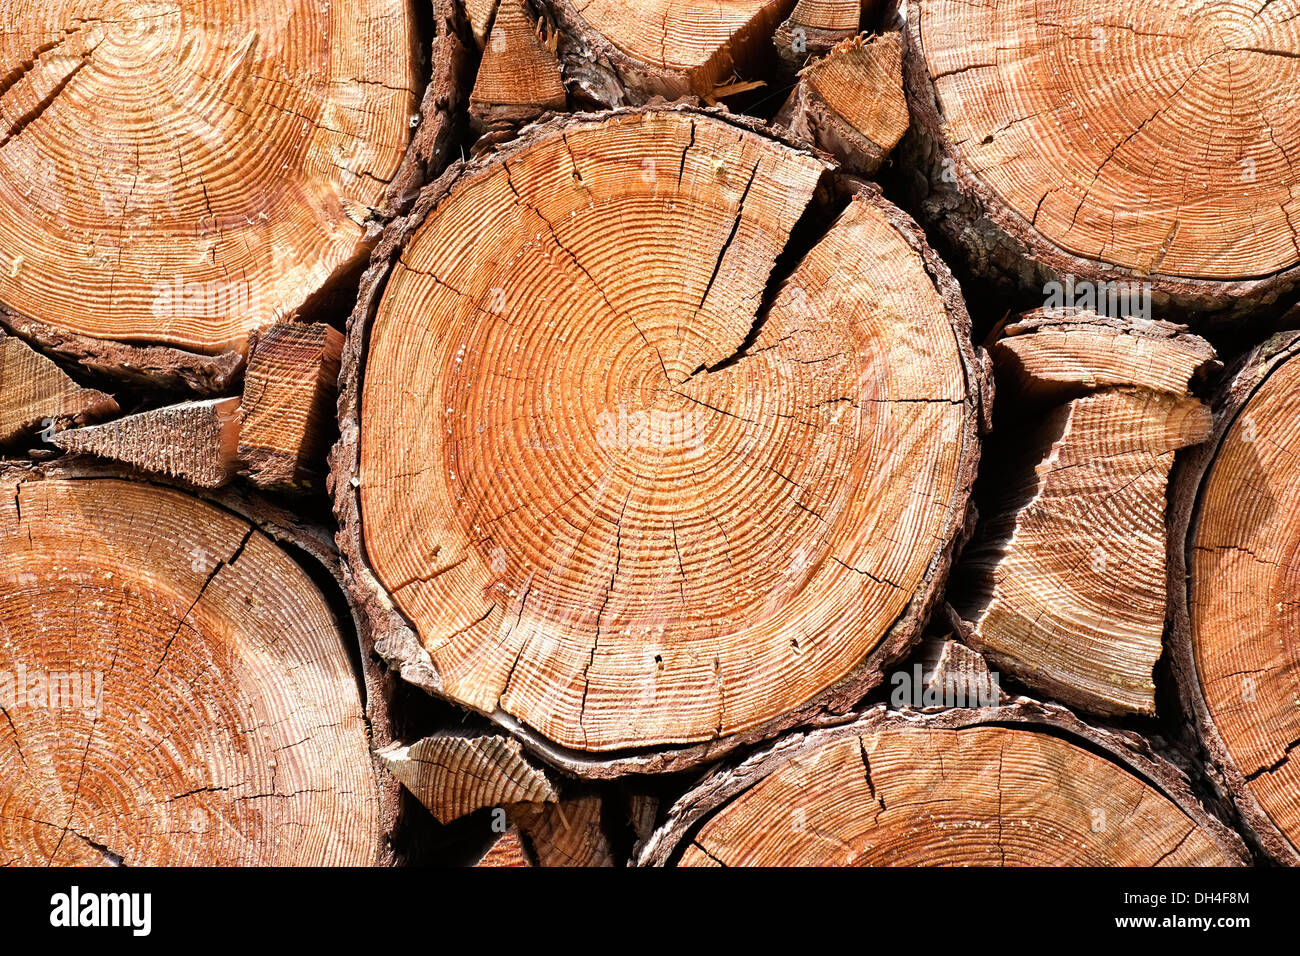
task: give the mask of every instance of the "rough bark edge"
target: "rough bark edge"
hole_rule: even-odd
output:
[[[1169,617],[1166,633],[1166,648],[1185,718],[1200,751],[1206,759],[1206,772],[1219,800],[1235,812],[1253,843],[1271,859],[1291,866],[1300,865],[1300,850],[1285,836],[1254,797],[1245,778],[1232,759],[1210,713],[1199,682],[1193,649],[1190,610],[1191,581],[1187,553],[1197,524],[1201,488],[1227,434],[1253,395],[1282,364],[1300,355],[1300,332],[1282,332],[1252,350],[1235,364],[1211,403],[1215,416],[1214,430],[1204,443],[1179,456],[1170,479],[1167,552]]]
[[[959,152],[946,140],[935,88],[926,66],[920,31],[920,2],[897,0],[898,16],[903,19],[904,58],[904,88],[911,116],[911,129],[898,148],[905,165],[913,171],[909,184],[913,204],[924,213],[924,218],[956,250],[960,250],[972,269],[997,283],[1039,293],[1045,284],[1071,274],[1081,281],[1100,282],[1151,283],[1153,306],[1179,313],[1213,313],[1216,319],[1238,319],[1271,304],[1300,284],[1300,263],[1265,276],[1232,280],[1197,279],[1156,272],[1147,273],[1071,254],[1037,232],[1031,224],[1001,201],[991,188],[969,173]],[[944,182],[945,166],[957,182]]]
[[[974,524],[971,496],[978,468],[981,435],[987,431],[993,386],[988,354],[970,343],[970,320],[957,282],[908,215],[887,201],[877,186],[846,176],[841,184],[880,211],[918,256],[946,307],[966,383],[965,418],[957,480],[944,539],[908,605],[875,646],[849,674],[804,703],[749,730],[697,744],[596,754],[561,747],[501,710],[484,715],[520,739],[534,756],[572,776],[588,779],[610,779],[633,773],[661,773],[686,769],[805,722],[819,714],[848,712],[918,642],[950,571]],[[356,608],[368,618],[375,648],[409,683],[442,697],[442,683],[412,624],[396,606],[368,564],[363,538],[359,494],[359,405],[369,332],[393,266],[405,245],[462,176],[471,175],[527,149],[559,129],[644,113],[687,113],[727,123],[805,153],[808,148],[758,121],[719,110],[680,105],[569,114],[527,127],[510,147],[471,160],[457,162],[424,190],[411,212],[391,225],[376,248],[362,282],[342,356],[338,405],[341,437],[329,456],[328,490],[333,498],[344,582]]]
[[[432,34],[429,38],[430,77],[419,106],[419,121],[399,167],[386,192],[376,231],[388,221],[407,211],[414,202],[421,188],[441,173],[449,162],[451,150],[463,132],[462,106],[466,103],[473,84],[473,64],[469,52],[475,45],[461,4],[450,0],[431,0]]]
[[[170,392],[183,391],[202,397],[217,396],[232,389],[242,375],[247,359],[247,349],[223,351],[212,355],[197,353],[170,346],[133,344],[109,339],[100,339],[57,329],[0,305],[0,326],[42,354],[57,361],[74,365],[89,373],[144,388]]]
[[[342,650],[353,667],[359,652],[362,671],[356,674],[361,710],[365,723],[378,807],[377,828],[372,866],[392,866],[400,862],[392,840],[400,822],[401,802],[400,783],[383,769],[374,751],[393,742],[391,720],[378,669],[370,659],[373,642],[369,621],[350,604],[335,544],[328,529],[273,504],[252,492],[234,488],[197,489],[179,480],[159,475],[142,475],[128,469],[79,460],[61,459],[43,463],[0,458],[0,477],[16,476],[21,482],[47,480],[119,480],[165,488],[186,494],[239,518],[283,547],[288,557],[300,566],[320,591],[322,576],[329,578],[338,593],[321,595],[336,617],[346,604],[357,646],[349,645],[348,620],[339,621],[345,644]],[[318,566],[323,575],[304,565],[304,554]]]
[[[1155,754],[1147,740],[1132,732],[1108,730],[1086,724],[1066,708],[1020,697],[1007,704],[992,708],[947,710],[927,715],[915,710],[890,711],[882,704],[838,722],[828,722],[789,734],[743,760],[720,767],[673,805],[665,822],[646,843],[637,848],[634,866],[668,866],[685,846],[691,832],[720,809],[794,757],[844,737],[902,727],[917,727],[935,730],[955,730],[983,726],[1016,725],[1066,738],[1072,744],[1101,756],[1166,797],[1230,858],[1242,866],[1251,862],[1243,840],[1197,801],[1186,777],[1175,765]]]

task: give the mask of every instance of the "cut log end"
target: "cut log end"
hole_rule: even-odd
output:
[[[561,32],[559,50],[567,80],[583,98],[604,106],[643,105],[658,96],[668,100],[690,97],[706,100],[735,77],[753,79],[774,55],[770,37],[795,4],[793,0],[732,0],[720,5],[709,0],[649,0],[643,3],[626,0],[591,0],[580,4],[570,0],[547,0]]]
[[[52,431],[110,416],[118,412],[118,405],[110,395],[80,386],[51,360],[32,349],[20,339],[0,334],[0,448],[29,437],[38,431]]]
[[[1180,465],[1171,496],[1175,518],[1171,547],[1172,656],[1185,700],[1189,701],[1199,735],[1222,778],[1223,785],[1259,846],[1280,863],[1300,864],[1300,760],[1295,759],[1300,723],[1295,681],[1300,651],[1291,636],[1300,628],[1294,596],[1300,586],[1300,524],[1294,504],[1300,494],[1300,470],[1293,454],[1300,425],[1295,398],[1300,384],[1300,338],[1293,332],[1274,338],[1251,353],[1222,388],[1215,402],[1220,411],[1212,438]]]
[[[902,84],[902,40],[898,33],[888,33],[873,38],[855,37],[845,40],[804,70],[796,87],[776,118],[797,136],[805,138],[837,158],[848,171],[873,176],[909,128],[909,115]]]
[[[336,431],[334,419],[343,334],[323,324],[280,323],[258,336],[246,372],[240,416],[238,453],[250,480],[261,488],[302,489],[322,485],[324,461],[330,439]]]
[[[47,466],[44,470],[6,468],[0,475],[0,760],[6,771],[0,782],[0,841],[8,860],[29,865],[373,864],[383,857],[377,778],[344,633],[312,579],[271,537],[232,511],[164,487]]]
[[[953,711],[927,717],[894,715],[878,709],[848,725],[789,737],[737,766],[720,769],[680,800],[642,854],[642,863],[716,866],[939,865],[1232,866],[1247,862],[1244,846],[1234,834],[1199,807],[1172,765],[1134,751],[1121,739],[1085,727],[1063,710],[1018,705],[989,712]]]
[[[1150,283],[1159,306],[1244,313],[1278,298],[1300,275],[1291,166],[1300,129],[1286,119],[1290,93],[1300,76],[1300,26],[1275,3],[1256,10],[1203,0],[1184,4],[1111,3],[1112,17],[1085,0],[1057,3],[1050,18],[1038,17],[1035,0],[975,4],[949,0],[908,4],[908,86],[920,133],[913,165],[925,171],[920,186],[928,216],[983,276],[1037,287],[1054,277],[1076,276],[1080,281]],[[1099,82],[1098,77],[1125,77],[1125,82]]]
[[[512,150],[451,171],[388,251],[396,257],[381,296],[364,294],[351,349],[366,344],[364,390],[345,366],[343,471],[356,479],[335,484],[349,561],[375,573],[358,579],[359,597],[390,633],[392,605],[413,623],[419,643],[393,636],[402,665],[432,665],[428,688],[498,720],[576,774],[603,775],[698,762],[751,736],[769,734],[832,700],[850,702],[880,679],[880,668],[919,637],[919,624],[944,577],[974,475],[979,381],[956,288],[909,221],[871,191],[859,192],[809,250],[795,250],[788,277],[769,289],[770,275],[826,168],[814,158],[711,114],[669,109],[547,123]]]

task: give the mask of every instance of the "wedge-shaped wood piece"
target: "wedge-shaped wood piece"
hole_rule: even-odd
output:
[[[549,867],[610,867],[615,865],[615,858],[603,822],[604,799],[594,793],[564,799],[556,803],[521,806],[511,816],[523,831],[527,842],[538,865]]]
[[[378,752],[382,764],[444,824],[484,808],[508,808],[516,805],[555,802],[557,796],[546,774],[523,756],[518,741],[491,735],[468,737],[448,735],[424,738],[409,745],[395,745]]]
[[[664,108],[551,121],[503,152],[454,168],[424,196],[405,229],[390,233],[359,304],[343,366],[342,439],[333,463],[341,539],[361,603],[384,636],[379,644],[409,680],[493,718],[550,761],[585,777],[684,767],[795,723],[824,706],[845,706],[881,680],[881,669],[917,640],[964,522],[977,454],[981,380],[957,286],[909,219],[869,189],[854,194],[810,247],[790,250],[790,275],[769,288],[771,272],[826,169],[820,160],[716,113]]]
[[[370,0],[346,18],[316,0],[244,4],[190,0],[121,17],[108,4],[55,1],[14,10],[0,39],[3,102],[0,124],[0,306],[9,324],[26,320],[91,339],[177,347],[199,353],[241,352],[249,333],[346,285],[363,266],[380,224],[398,211],[414,180],[423,181],[448,118],[437,108],[421,112],[425,73],[444,104],[454,93],[447,24],[460,18],[452,0],[433,2],[434,50],[423,49],[416,8],[405,0]]]
[[[1211,427],[1210,409],[1187,391],[1194,379],[1215,362],[1209,344],[1167,324],[1109,320],[1073,313],[1059,316],[1040,314],[1015,327],[990,350],[1005,389],[994,432],[1005,468],[992,477],[974,542],[964,555],[961,578],[969,585],[958,601],[973,627],[966,638],[994,664],[1045,694],[1092,712],[1153,714],[1155,710],[1154,666],[1161,655],[1166,612],[1166,537],[1167,481],[1177,450],[1202,442]],[[1045,411],[1032,411],[1028,421],[1012,413],[1032,395],[1056,400],[1072,392],[1078,396]]]
[[[1089,728],[1064,709],[1024,702],[991,710],[952,710],[925,716],[874,709],[852,723],[786,736],[743,762],[717,770],[678,801],[639,858],[642,863],[717,866],[953,866],[1233,866],[1249,862],[1240,838],[1199,805],[1184,777],[1173,765],[1152,754],[1140,737]]]
[[[794,0],[595,0],[545,0],[560,30],[559,52],[567,79],[583,97],[606,106],[641,105],[658,96],[673,100],[687,95],[709,100],[716,88],[729,84],[734,77],[749,80],[759,79],[776,56],[771,41],[774,31],[794,7]]]
[[[0,334],[0,446],[6,445],[50,426],[63,427],[107,417],[118,412],[117,403],[110,395],[80,386],[52,361],[31,348],[20,339]]]
[[[1045,16],[1039,0],[927,0],[907,4],[908,91],[918,133],[905,166],[915,170],[916,201],[931,224],[967,256],[974,272],[1037,292],[1051,279],[1151,284],[1155,307],[1168,315],[1214,310],[1244,316],[1281,296],[1300,279],[1300,248],[1294,234],[1300,208],[1292,162],[1300,149],[1300,128],[1291,111],[1291,92],[1300,80],[1300,24],[1290,3],[1232,4],[1200,0],[1172,4],[1130,0],[1059,0]]]
[[[238,455],[252,483],[265,488],[310,488],[320,483],[325,471],[325,457],[336,430],[334,418],[340,357],[343,343],[343,334],[325,324],[280,323],[258,336],[247,370],[240,413]]]
[[[217,505],[156,483],[107,477],[100,472],[51,465],[0,471],[0,798],[0,843],[7,861],[21,865],[369,865],[385,859],[378,782],[344,629],[312,577],[276,540],[289,531],[237,515],[233,498]]]
[[[51,441],[65,452],[87,454],[134,467],[142,471],[176,478],[196,487],[215,488],[232,481],[238,467],[239,416],[240,398],[231,397],[183,403],[133,414],[107,423],[69,430],[54,435]]]
[[[1179,465],[1171,496],[1174,519],[1171,538],[1172,659],[1182,694],[1222,789],[1230,796],[1257,843],[1277,862],[1300,865],[1300,708],[1297,704],[1297,676],[1300,672],[1300,510],[1300,467],[1295,456],[1300,427],[1300,334],[1290,332],[1275,337],[1248,354],[1215,397],[1216,421],[1214,436]]]
[[[796,87],[776,118],[796,135],[810,141],[839,159],[846,169],[866,175],[873,175],[909,128],[909,115],[902,84],[902,41],[899,33],[886,33],[872,38],[854,37],[844,41],[804,70]]]
[[[510,827],[494,841],[485,854],[474,865],[478,867],[492,868],[511,867],[530,867],[535,865],[529,857],[523,843],[518,828]]]
[[[514,128],[538,117],[547,110],[563,110],[566,104],[566,93],[555,45],[559,40],[543,19],[536,19],[523,0],[501,0],[479,67],[469,102],[471,121],[479,135]]]

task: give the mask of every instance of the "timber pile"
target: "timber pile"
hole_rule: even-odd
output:
[[[1025,0],[885,4],[824,0],[448,0],[240,7],[183,3],[128,20],[57,2],[18,12],[0,44],[0,862],[102,864],[455,862],[480,866],[968,864],[1170,866],[1300,862],[1297,524],[1300,345],[1297,298],[1295,117],[1300,21],[1285,2],[1252,13],[1222,4],[1058,3],[1045,19]]]

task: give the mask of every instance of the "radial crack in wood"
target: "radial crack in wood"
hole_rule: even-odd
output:
[[[211,865],[370,865],[383,859],[377,767],[371,761],[366,724],[341,626],[310,576],[271,536],[232,511],[160,485],[47,466],[40,470],[6,467],[0,475],[0,801],[0,846],[27,865]]]
[[[969,260],[976,273],[1038,291],[1052,278],[1074,276],[1080,281],[1151,283],[1157,308],[1246,314],[1285,293],[1300,277],[1299,200],[1294,164],[1300,133],[1290,98],[1300,76],[1300,25],[1289,4],[1236,5],[1203,0],[1175,4],[1120,0],[1102,6],[1083,0],[1056,3],[1047,17],[1036,0],[921,0],[907,5],[907,85],[919,135],[909,160],[922,213]]]
[[[770,41],[774,31],[794,6],[794,0],[619,0],[545,0],[560,30],[559,52],[568,83],[585,99],[607,107],[645,104],[656,96],[672,100],[687,96],[709,99],[716,88],[727,85],[733,77],[752,79],[763,74],[774,54]]]
[[[1161,655],[1166,612],[1166,534],[1167,482],[1176,451],[1204,440],[1211,426],[1209,409],[1187,391],[1194,379],[1216,364],[1210,345],[1170,324],[1107,320],[1082,313],[1037,313],[991,347],[1003,400],[998,470],[987,479],[997,489],[981,507],[981,522],[956,579],[968,585],[958,604],[973,626],[966,638],[995,665],[1039,691],[1086,710],[1106,714],[1155,713],[1154,667]],[[1067,394],[1079,394],[1030,423],[1011,419],[1012,405],[1030,395],[1058,400]]]
[[[1300,650],[1297,595],[1300,591],[1300,531],[1295,504],[1300,496],[1300,470],[1293,454],[1300,427],[1300,334],[1289,332],[1270,340],[1250,353],[1215,397],[1216,425],[1212,438],[1180,464],[1171,495],[1174,518],[1170,546],[1170,599],[1174,610],[1171,654],[1182,693],[1221,787],[1231,799],[1258,844],[1279,863],[1300,864],[1300,760],[1294,758],[1300,734]]]
[[[383,636],[378,643],[410,680],[497,720],[551,762],[586,777],[685,767],[794,723],[824,707],[847,707],[881,679],[881,668],[913,643],[943,581],[962,527],[977,455],[981,380],[957,287],[911,222],[871,190],[860,191],[771,290],[771,272],[824,171],[821,161],[717,115],[675,108],[562,119],[534,128],[512,149],[453,169],[424,196],[409,222],[389,235],[359,303],[343,365],[342,439],[333,463],[340,542],[353,573],[355,595]]]
[[[793,93],[775,119],[797,135],[836,157],[847,170],[873,176],[909,128],[909,115],[902,84],[902,40],[898,33],[887,33],[873,38],[855,37],[845,41],[803,71]]]
[[[424,738],[409,745],[395,745],[379,752],[380,761],[400,782],[426,806],[438,821],[445,824],[487,807],[511,808],[518,804],[553,802],[558,798],[545,772],[527,762],[517,741],[495,736],[466,737],[447,735]]]
[[[110,395],[80,386],[51,360],[36,352],[19,339],[0,333],[0,447],[48,428],[60,428],[108,417],[119,412],[117,403]]]
[[[1195,799],[1179,771],[1151,753],[1139,739],[1089,728],[1063,709],[1022,703],[993,710],[948,712],[927,716],[873,710],[849,724],[787,736],[738,765],[722,767],[679,800],[640,857],[642,863],[718,866],[953,866],[1222,866],[1241,865],[1249,860],[1239,837],[1211,815]]]

